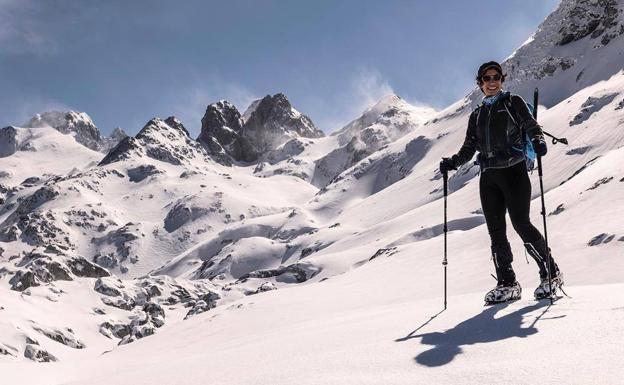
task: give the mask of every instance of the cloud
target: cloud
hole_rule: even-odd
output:
[[[63,111],[76,110],[61,102],[41,96],[33,95],[29,95],[28,98],[15,98],[13,97],[8,99],[2,98],[1,100],[0,115],[3,121],[0,124],[3,127],[7,125],[11,125],[20,126],[32,118],[35,114],[53,110],[58,111]]]
[[[394,94],[394,91],[388,80],[383,76],[381,72],[374,68],[361,66],[362,67],[355,68],[351,75],[344,81],[344,85],[331,95],[327,96],[308,97],[307,104],[312,107],[310,113],[316,125],[326,133],[330,133],[342,127],[351,121],[357,118],[361,113],[387,95]]]
[[[330,100],[325,99],[316,101],[315,106],[315,111],[322,111],[322,114],[315,114],[315,121],[321,129],[328,133],[341,128],[353,120],[357,118],[367,109],[378,102],[386,96],[390,95],[397,94],[387,78],[377,69],[369,67],[358,67],[353,73],[346,83],[344,90]],[[427,104],[418,101],[411,98],[399,95],[410,104],[417,106],[428,106]]]
[[[352,87],[355,104],[360,111],[362,111],[374,104],[386,95],[396,94],[388,82],[378,70],[369,68],[358,68],[352,80]]]
[[[31,53],[44,54],[56,52],[57,47],[51,36],[50,29],[55,23],[46,19],[45,14],[40,8],[43,4],[37,4],[32,0],[0,0],[0,54],[16,54]]]

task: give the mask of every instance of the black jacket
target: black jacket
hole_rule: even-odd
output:
[[[523,132],[527,133],[530,139],[543,137],[542,129],[532,116],[525,102],[520,96],[511,94],[505,91],[492,106],[482,104],[472,112],[470,116],[465,140],[459,152],[451,157],[457,168],[472,158],[476,150],[479,150],[478,161],[482,171],[488,168],[506,168],[525,160]]]

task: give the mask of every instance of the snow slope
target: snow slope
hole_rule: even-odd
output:
[[[50,127],[23,128],[14,126],[16,133],[15,138],[17,150],[10,156],[0,158],[0,183],[9,186],[17,185],[29,177],[46,175],[62,175],[75,170],[81,170],[96,164],[103,157],[101,153],[91,150],[76,142],[73,137],[64,134]]]
[[[510,57],[519,60],[507,85],[524,96],[538,83],[549,109],[540,109],[539,120],[546,130],[569,141],[570,145],[551,145],[544,161],[544,183],[549,243],[565,277],[569,295],[552,306],[531,300],[538,281],[537,266],[523,258],[523,244],[510,227],[508,234],[515,256],[514,267],[524,290],[521,302],[483,309],[482,295],[493,286],[488,234],[480,208],[477,167],[470,162],[451,175],[448,202],[449,308],[442,313],[443,206],[439,160],[456,152],[463,142],[468,116],[480,96],[474,92],[438,113],[416,109],[396,97],[385,98],[341,131],[326,138],[298,138],[283,144],[256,165],[229,167],[214,163],[177,120],[151,120],[143,134],[125,141],[108,163],[53,178],[44,177],[16,187],[24,175],[14,170],[0,206],[1,236],[20,240],[0,242],[0,354],[0,367],[5,379],[36,384],[161,383],[277,384],[308,383],[527,383],[619,383],[622,338],[624,246],[624,73],[613,66],[622,54],[622,37],[614,33],[624,6],[620,1],[564,1],[531,38]],[[43,259],[43,270],[56,273],[53,257],[40,258],[44,244],[31,253],[28,235],[58,228],[57,236],[46,238],[63,263],[77,255],[104,266],[115,275],[101,278],[71,272],[69,281],[56,279],[22,290],[9,290],[13,276]],[[594,8],[598,15],[608,14],[615,3],[617,14],[602,32],[574,9]],[[559,50],[577,65],[548,72],[548,56]],[[533,172],[532,222],[541,229],[538,174]],[[336,175],[311,185],[319,159],[326,159]],[[60,362],[33,366],[23,355],[44,359],[46,351]],[[578,82],[567,73],[582,62],[588,69]],[[356,142],[370,139],[375,151],[359,154]],[[566,19],[578,34],[569,38],[561,27]],[[62,343],[45,335],[55,330],[65,337]],[[586,59],[593,53],[603,55],[599,61]],[[17,153],[0,160],[12,161]]]
[[[573,286],[568,289],[575,298],[562,300],[551,307],[547,301],[523,300],[512,304],[483,308],[481,304],[482,292],[450,296],[448,310],[441,312],[440,284],[426,289],[428,296],[422,296],[423,285],[410,277],[408,270],[419,266],[415,259],[404,255],[392,261],[384,259],[353,273],[318,284],[257,295],[186,321],[184,327],[170,328],[157,335],[117,349],[113,352],[84,360],[79,367],[66,362],[37,366],[36,372],[27,364],[3,364],[8,381],[26,381],[30,384],[179,384],[202,383],[237,384],[386,384],[449,383],[532,384],[546,382],[573,384],[614,384],[620,380],[620,361],[624,348],[613,342],[624,337],[624,309],[620,298],[603,293],[622,291],[624,285]],[[380,269],[390,274],[402,268],[403,274],[378,275]]]

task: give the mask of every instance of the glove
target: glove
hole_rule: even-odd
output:
[[[442,160],[440,163],[440,171],[443,175],[444,174],[451,170],[456,170],[457,168],[456,166],[453,158],[442,158]]]
[[[536,154],[541,157],[545,156],[547,152],[547,145],[543,137],[539,136],[535,137],[531,140],[532,144]]]

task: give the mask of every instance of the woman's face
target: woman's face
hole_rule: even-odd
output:
[[[490,68],[485,73],[481,78],[482,84],[481,86],[482,90],[486,96],[490,96],[495,95],[501,90],[502,84],[502,77],[500,73],[496,69]]]

